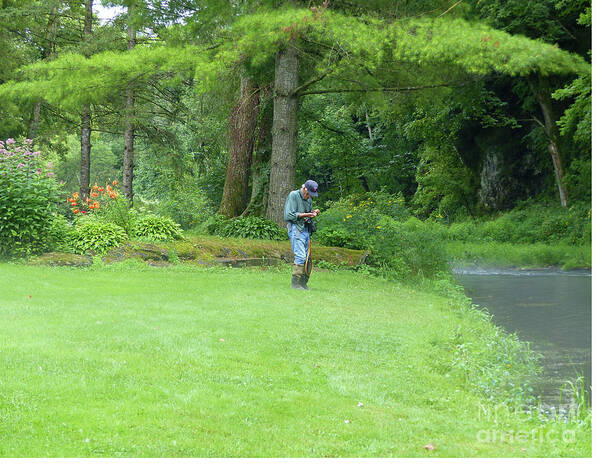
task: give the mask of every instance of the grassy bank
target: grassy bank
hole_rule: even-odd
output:
[[[499,242],[482,242],[448,241],[446,245],[446,249],[453,262],[466,265],[483,264],[488,266],[543,267],[549,267],[553,266],[560,267],[566,270],[580,268],[592,268],[591,245],[543,244],[539,243],[533,244],[518,244]]]
[[[166,269],[126,263],[80,269],[0,264],[0,438],[0,456],[518,456],[591,456],[590,418],[581,423],[558,423],[515,412],[502,402],[526,394],[526,380],[534,370],[533,360],[522,344],[493,325],[485,314],[470,308],[463,296],[443,281],[418,289],[350,272],[315,272],[310,293],[289,289],[290,267],[278,269],[235,269],[176,266]]]

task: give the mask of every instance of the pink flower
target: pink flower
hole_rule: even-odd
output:
[[[6,141],[7,146],[8,145],[15,144],[16,140],[12,138],[8,138]]]
[[[36,175],[39,175],[41,173],[41,169],[39,167],[35,172]]]
[[[49,172],[47,175],[48,177],[53,178],[55,176],[53,172]]]
[[[18,169],[26,167],[25,166],[25,164],[21,163],[20,162],[17,166]]]

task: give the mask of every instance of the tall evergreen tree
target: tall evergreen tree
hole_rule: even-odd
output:
[[[82,200],[90,195],[90,174],[91,152],[91,133],[92,129],[91,112],[91,104],[87,102],[82,105],[81,118],[81,146],[80,169],[80,195]],[[92,37],[93,9],[93,0],[85,0],[84,7],[84,43],[89,44]],[[84,56],[89,57],[90,54],[89,49],[84,51]]]

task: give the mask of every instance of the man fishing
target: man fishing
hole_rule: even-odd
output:
[[[312,265],[311,257],[310,236],[315,230],[313,219],[320,213],[319,209],[312,210],[312,198],[318,196],[318,184],[312,180],[307,180],[300,189],[289,192],[284,209],[284,218],[287,223],[287,229],[294,257],[294,261],[292,275],[291,288],[309,290],[307,284],[311,273]]]

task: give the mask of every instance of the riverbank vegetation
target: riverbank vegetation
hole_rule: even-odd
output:
[[[517,409],[529,396],[529,381],[538,372],[535,357],[522,342],[493,325],[488,315],[473,308],[463,294],[448,285],[416,288],[352,272],[317,272],[313,279],[309,305],[288,291],[289,269],[200,269],[181,265],[162,270],[131,261],[112,265],[96,264],[88,269],[35,267],[1,263],[0,312],[5,323],[0,330],[5,349],[0,356],[0,377],[4,382],[0,404],[0,456],[430,456],[590,456],[590,418],[562,422]]]

